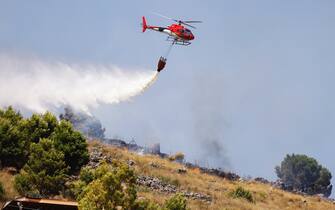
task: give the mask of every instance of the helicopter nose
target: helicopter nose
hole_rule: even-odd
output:
[[[190,40],[193,40],[194,39],[194,35],[192,34],[190,34]]]

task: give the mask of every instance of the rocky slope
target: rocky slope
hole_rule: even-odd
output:
[[[98,142],[90,142],[90,148],[91,160],[89,164],[93,167],[97,166],[102,159],[110,163],[115,159],[123,161],[135,170],[138,176],[137,182],[139,187],[139,196],[151,199],[159,203],[163,203],[167,198],[176,193],[183,193],[188,199],[188,206],[192,209],[279,209],[335,209],[335,202],[330,199],[323,198],[319,196],[311,196],[288,192],[283,190],[278,186],[262,178],[258,178],[251,180],[245,180],[241,178],[236,174],[216,169],[209,169],[196,166],[188,163],[184,164],[178,163],[160,155],[140,154],[134,150],[130,151],[128,148],[112,146]],[[232,193],[238,186],[251,192],[254,202],[250,202],[242,198],[233,198]]]

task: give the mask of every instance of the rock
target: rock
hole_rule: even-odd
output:
[[[158,191],[169,193],[173,193],[177,192],[177,187],[173,185],[169,184],[166,183],[162,181],[157,178],[148,176],[138,176],[137,180],[137,184],[145,186],[155,190],[160,190]]]
[[[327,198],[330,196],[332,189],[332,185],[329,185],[322,188],[318,191],[317,192],[312,188],[307,188],[299,189],[295,188],[291,185],[283,183],[280,179],[270,183],[274,187],[287,191],[302,195],[316,195],[323,198]]]
[[[177,169],[177,173],[182,174],[183,174],[187,172],[186,168],[182,167],[184,168],[179,168]]]
[[[127,166],[131,166],[135,165],[135,161],[131,160],[128,160],[127,164],[129,165]]]
[[[102,158],[102,149],[97,147],[94,147],[90,153],[90,161],[93,162],[99,162]]]
[[[4,171],[8,172],[9,174],[14,175],[18,173],[18,170],[14,167],[7,167],[3,169],[5,170]]]
[[[241,177],[237,180],[240,182],[244,182],[247,181],[243,178]]]
[[[90,152],[90,156],[88,164],[86,166],[93,168],[97,168],[100,165],[101,161],[106,161],[108,163],[112,163],[112,157],[110,156],[103,155],[102,148],[100,147],[93,147]]]
[[[319,193],[321,194],[317,194],[315,195],[321,198],[324,198],[325,196],[326,195]]]
[[[210,196],[199,193],[187,192],[183,192],[184,196],[188,198],[196,200],[200,200],[210,202],[212,201],[212,198]]]
[[[187,168],[191,169],[198,168],[200,167],[196,165],[189,162],[185,162],[184,164]]]
[[[270,183],[267,179],[260,177],[256,177],[254,180],[254,181],[259,182],[265,184],[269,184]]]
[[[220,169],[213,168],[209,168],[199,167],[200,171],[203,173],[205,173],[217,176],[228,179],[228,180],[235,181],[239,180],[240,177],[236,174],[231,172],[226,172]]]
[[[156,190],[162,192],[171,194],[172,193],[178,193],[176,192],[182,193],[186,196],[185,197],[192,199],[199,200],[207,202],[211,202],[212,200],[211,196],[200,193],[191,192],[183,190],[178,189],[176,186],[169,184],[155,177],[140,175],[137,179],[137,184],[140,185],[145,186],[151,189],[152,190]]]

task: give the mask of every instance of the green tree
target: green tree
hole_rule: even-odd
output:
[[[33,114],[30,118],[24,120],[20,113],[15,111],[12,107],[9,107],[5,110],[0,110],[0,156],[1,162],[3,166],[13,166],[17,168],[21,168],[25,164],[28,157],[30,145],[31,141],[37,143],[42,138],[48,138],[54,130],[58,124],[57,120],[55,116],[48,112],[42,115]]]
[[[8,107],[8,108],[4,110],[0,110],[0,161],[2,166],[12,166],[20,168],[25,164],[27,158],[28,152],[26,148],[29,147],[29,143],[25,139],[23,133],[21,132],[20,125],[22,124],[23,118],[19,112],[15,112],[12,107]]]
[[[131,169],[127,165],[121,164],[117,165],[113,167],[106,163],[102,163],[93,173],[85,171],[84,173],[81,173],[81,177],[79,181],[81,184],[77,185],[82,187],[82,189],[76,192],[79,192],[77,198],[79,201],[79,205],[82,210],[88,209],[92,210],[99,209],[109,209],[113,210],[119,207],[123,207],[123,209],[139,209],[140,203],[136,202],[137,194],[135,186],[136,182],[136,177]],[[86,178],[81,178],[83,174]],[[94,177],[92,181],[91,177]],[[87,180],[90,183],[86,183]]]
[[[23,195],[32,195],[39,196],[52,195],[56,195],[63,190],[66,179],[66,174],[68,170],[64,160],[64,154],[60,151],[55,148],[54,142],[48,139],[42,139],[37,143],[32,143],[30,147],[30,153],[29,158],[27,163],[20,172],[15,178],[15,186],[19,193]]]
[[[332,176],[329,170],[318,164],[318,162],[313,158],[309,157],[305,155],[299,155],[293,154],[291,155],[287,155],[280,165],[275,168],[277,175],[283,182],[287,187],[307,193],[312,194],[317,194],[321,193],[328,197],[331,194],[332,186],[330,182]]]
[[[89,159],[89,155],[87,147],[87,143],[86,140],[80,132],[74,130],[70,122],[62,120],[56,128],[51,136],[51,138],[55,143],[56,148],[64,153],[65,157],[65,161],[68,166],[70,166],[70,172],[73,173],[80,170],[82,166],[86,164]]]
[[[0,108],[0,118],[5,118],[9,120],[14,124],[16,124],[23,119],[22,115],[20,114],[21,113],[16,111],[10,106],[8,107],[4,110],[1,110]]]
[[[49,112],[44,113],[46,114],[34,114],[29,118],[24,120],[21,127],[25,134],[26,139],[30,141],[31,142],[38,143],[40,139],[45,138],[49,138],[50,136],[54,131],[58,125],[58,123],[57,119],[54,115]]]

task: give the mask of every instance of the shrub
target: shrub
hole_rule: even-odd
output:
[[[176,161],[180,163],[182,163],[184,160],[184,154],[180,152],[178,152],[174,155],[172,155],[167,158],[171,161]]]
[[[252,194],[249,190],[243,189],[245,188],[238,186],[240,187],[238,187],[233,191],[229,194],[234,198],[241,198],[245,199],[250,202],[254,202],[254,200]]]
[[[332,187],[330,183],[332,176],[329,170],[318,164],[318,162],[313,158],[309,157],[305,155],[297,155],[293,154],[291,155],[287,155],[280,165],[275,168],[277,175],[283,182],[287,188],[295,189],[309,194],[317,194],[321,193],[328,197],[331,193]]]
[[[176,194],[165,202],[165,209],[170,210],[186,210],[187,205],[187,201],[185,197],[182,194],[178,193]]]
[[[80,180],[77,182],[80,182],[82,186],[82,190],[78,192],[77,198],[80,208],[84,210],[87,209],[93,210],[96,209],[115,209],[118,205],[126,209],[137,209],[136,206],[140,204],[136,203],[137,193],[135,188],[136,178],[133,171],[126,165],[122,164],[114,167],[111,166],[106,163],[102,163],[97,169],[93,171],[93,175],[94,179],[90,182],[86,184],[83,180],[87,180],[87,171],[81,174]],[[86,178],[81,177],[85,176]]]
[[[156,204],[155,203],[148,200],[141,200],[139,201],[138,201],[136,206],[136,210],[162,210],[164,209],[160,208],[160,206]]]
[[[93,170],[88,167],[83,167],[80,172],[80,180],[87,184],[94,180],[94,170]]]
[[[84,188],[85,187],[95,179],[95,170],[89,167],[83,167],[80,172],[78,180],[70,183],[69,188],[67,191],[68,196],[74,198],[74,199],[79,198]]]

